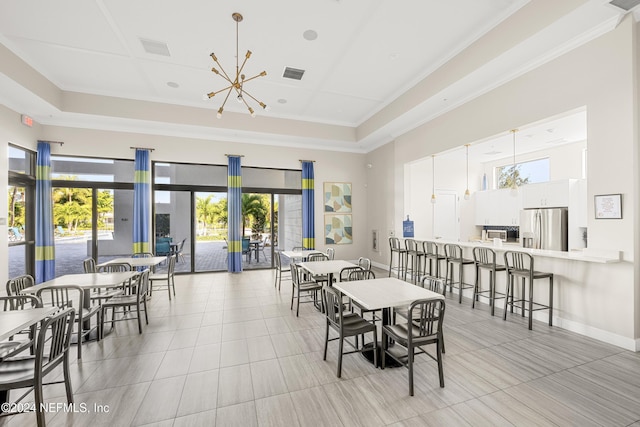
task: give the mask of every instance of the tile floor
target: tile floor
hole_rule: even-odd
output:
[[[232,275],[224,273],[177,276],[177,297],[170,302],[164,292],[154,292],[150,307],[150,321],[143,334],[138,334],[135,322],[122,322],[102,341],[85,344],[82,361],[72,363],[75,404],[85,404],[88,412],[53,411],[47,415],[47,426],[349,426],[353,425],[436,426],[498,425],[537,426],[640,426],[640,355],[536,322],[531,332],[522,318],[511,315],[505,323],[499,315],[491,317],[485,304],[472,311],[469,301],[448,299],[445,320],[445,388],[438,388],[436,364],[423,356],[418,358],[415,375],[415,397],[408,397],[407,371],[403,368],[377,370],[358,354],[344,356],[342,379],[335,378],[337,343],[331,343],[327,361],[322,360],[324,328],[322,315],[309,304],[302,306],[299,319],[289,310],[290,282],[283,283],[281,292],[273,289],[273,271],[265,270]],[[0,426],[35,426],[35,415],[27,414],[0,419]],[[65,402],[63,385],[46,386],[45,397],[49,402]]]

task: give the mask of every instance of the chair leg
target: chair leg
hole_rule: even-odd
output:
[[[167,287],[169,299],[171,302],[171,288],[169,278],[167,278]]]
[[[292,282],[292,288],[291,303],[290,310],[294,309],[293,308],[293,305],[295,293],[295,286]]]
[[[74,401],[72,387],[70,374],[69,367],[69,362],[68,351],[63,358],[63,370],[65,386],[66,395],[68,403],[73,403]]]
[[[444,376],[443,372],[442,353],[444,353],[444,345],[443,336],[441,333],[439,339],[436,344],[437,346],[436,350],[437,356],[437,360],[439,377],[440,387],[443,388],[444,386]]]
[[[386,348],[385,350],[386,344],[386,335],[383,328],[382,333],[381,340],[381,344],[382,348],[380,354],[381,354],[381,358],[382,360],[380,362],[381,368],[383,371],[385,367],[386,353]]]
[[[77,353],[77,357],[80,361],[81,357],[82,343],[82,337],[83,319],[80,319],[78,322],[77,344],[78,349]]]
[[[344,337],[340,334],[339,341],[338,364],[337,367],[337,378],[341,378],[342,359],[343,351],[343,347]]]
[[[45,420],[45,411],[42,410],[41,406],[43,402],[43,388],[42,379],[40,376],[36,376],[34,384],[34,397],[36,412],[36,418],[38,426],[45,426],[46,421]]]
[[[142,322],[140,308],[140,304],[138,304],[136,305],[137,317],[138,325],[139,329],[139,333],[142,334]]]
[[[459,302],[461,305],[462,300],[463,286],[464,270],[462,262],[460,262],[459,267],[459,287],[458,285],[459,293]]]
[[[171,281],[173,294],[175,297],[175,277],[173,276],[171,276]]]
[[[503,320],[506,320],[508,304],[509,304],[509,297],[512,292],[511,290],[512,288],[512,279],[509,274],[507,277],[506,289],[505,296],[504,309],[503,316]]]
[[[324,323],[326,323],[325,340],[324,349],[323,360],[326,360],[328,344],[329,336],[329,324],[328,320]]]
[[[374,366],[376,367],[380,366],[378,364],[378,352],[377,348],[378,348],[377,336],[377,332],[374,328],[373,335],[373,342],[374,362]],[[382,356],[384,359],[384,354]]]
[[[553,276],[550,276],[549,279],[549,326],[552,326],[553,303]]]
[[[408,361],[407,359],[409,374],[408,373],[409,384],[409,392],[410,396],[414,396],[413,374],[414,347],[413,349],[413,347],[407,349],[408,351]]]
[[[480,279],[480,272],[481,272],[480,268],[476,265],[475,272],[476,270],[476,275],[474,285],[474,289],[472,299],[472,308],[475,308],[475,303],[478,299],[478,295]]]
[[[148,324],[148,313],[147,309],[146,298],[143,302],[144,308],[145,319],[147,326]]]

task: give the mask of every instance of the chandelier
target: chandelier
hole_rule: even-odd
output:
[[[255,113],[252,107],[247,102],[245,98],[247,96],[257,103],[261,108],[266,109],[266,104],[258,100],[244,89],[244,84],[259,77],[266,76],[266,70],[252,77],[248,78],[242,72],[247,61],[250,57],[252,52],[248,50],[241,65],[239,65],[238,42],[238,24],[243,20],[243,16],[239,13],[233,13],[232,17],[236,24],[236,68],[235,75],[232,79],[227,73],[219,62],[215,54],[209,54],[220,70],[212,67],[211,71],[225,79],[229,85],[218,91],[211,92],[207,94],[209,99],[222,92],[226,91],[226,95],[222,104],[217,113],[217,118],[221,118],[224,110],[224,107],[232,92],[235,95],[238,102],[246,106],[251,116],[255,118]]]

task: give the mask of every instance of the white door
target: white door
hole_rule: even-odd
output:
[[[454,191],[436,190],[436,203],[433,205],[434,209],[434,216],[433,237],[456,241],[459,239],[458,213],[457,210],[457,195]]]

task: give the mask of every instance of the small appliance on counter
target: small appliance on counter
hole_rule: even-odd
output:
[[[507,230],[490,229],[486,229],[486,238],[483,238],[483,240],[495,241],[495,239],[498,239],[504,242],[508,241],[507,240]]]

